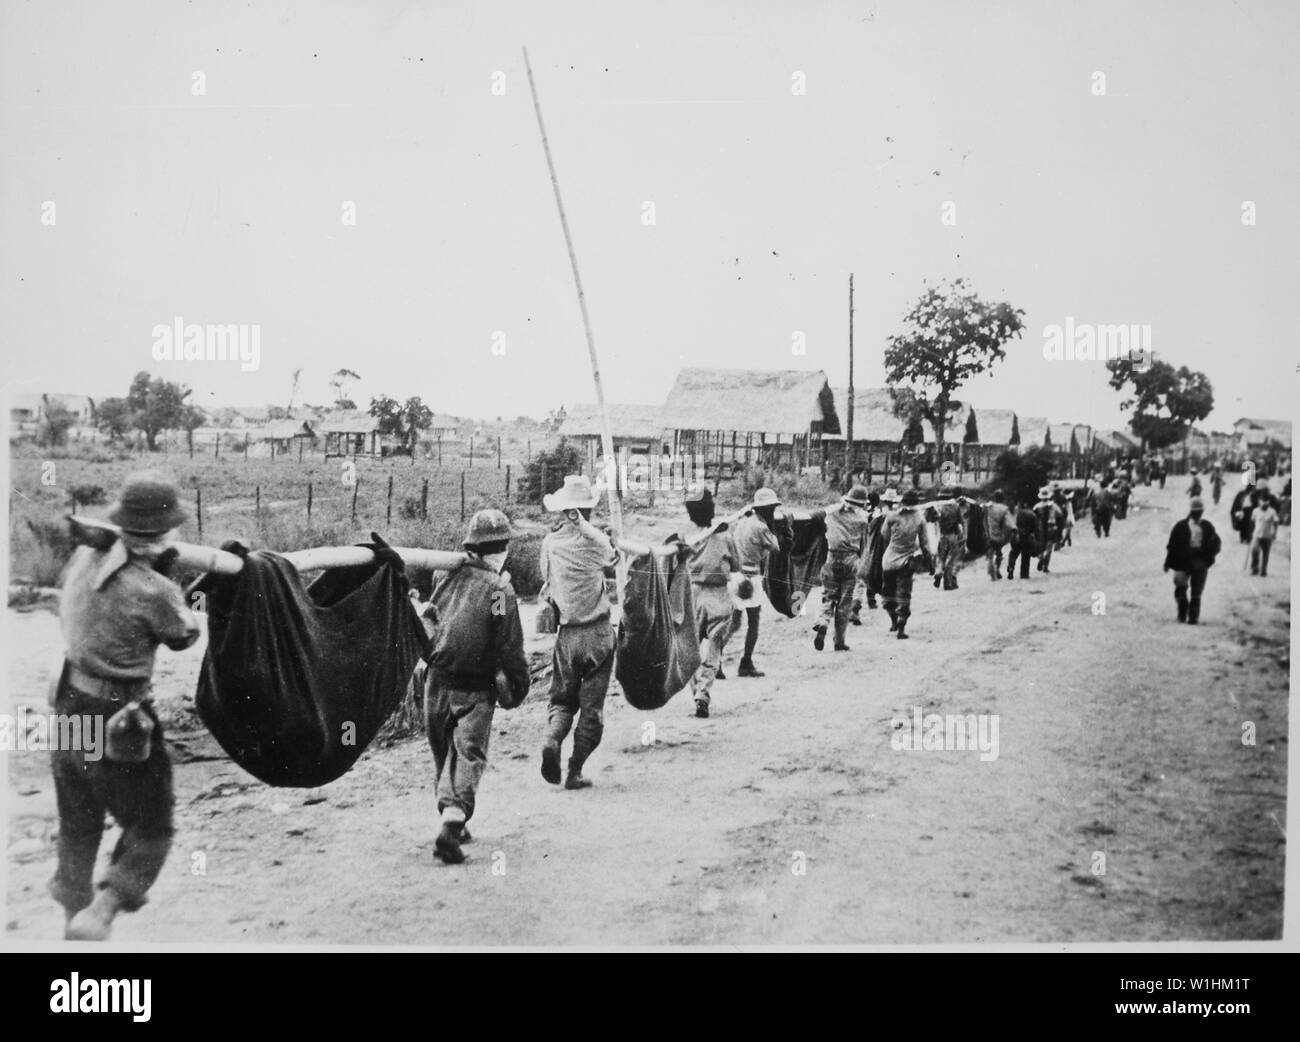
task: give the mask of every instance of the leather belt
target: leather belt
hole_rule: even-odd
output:
[[[150,691],[150,680],[138,678],[131,679],[99,677],[88,673],[69,663],[67,677],[68,683],[82,693],[96,697],[123,702],[144,700]]]

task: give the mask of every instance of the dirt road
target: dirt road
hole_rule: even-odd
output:
[[[500,712],[465,866],[445,867],[431,858],[436,823],[431,755],[421,740],[370,751],[349,775],[318,793],[269,789],[227,762],[203,731],[172,735],[182,744],[177,771],[178,830],[175,848],[147,908],[121,919],[114,938],[124,942],[594,945],[1006,942],[1272,938],[1282,929],[1289,635],[1290,529],[1283,529],[1269,579],[1245,576],[1224,503],[1208,514],[1224,536],[1225,551],[1210,575],[1201,627],[1176,623],[1170,578],[1161,572],[1164,539],[1187,499],[1172,486],[1138,491],[1139,508],[1101,541],[1082,526],[1049,575],[996,584],[972,564],[953,593],[918,583],[910,642],[892,640],[882,611],[850,633],[851,653],[815,652],[807,620],[766,619],[758,657],[765,679],[734,679],[738,642],[733,640],[710,720],[695,720],[686,695],[656,713],[640,713],[611,698],[603,746],[588,767],[596,788],[575,794],[547,786],[538,775],[538,749],[546,708],[540,693],[515,712]],[[10,753],[7,940],[24,943],[58,939],[62,918],[44,890],[53,865],[54,798],[44,754]],[[997,715],[997,758],[969,750],[897,750],[891,746],[891,721],[921,713]],[[57,624],[47,612],[9,617],[12,699],[39,706],[58,647]],[[189,685],[200,651],[172,657],[172,687]],[[1254,724],[1254,745],[1242,744],[1246,722]]]

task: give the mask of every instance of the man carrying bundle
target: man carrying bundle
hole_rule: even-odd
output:
[[[1052,499],[1051,489],[1045,486],[1038,491],[1038,501],[1033,510],[1039,521],[1039,526],[1042,536],[1041,552],[1037,566],[1037,570],[1044,573],[1049,573],[1052,554],[1059,538],[1065,515]]]
[[[998,580],[1001,576],[1001,570],[1003,549],[1010,542],[1015,526],[1011,510],[1005,504],[1003,491],[997,490],[993,493],[992,502],[987,511],[985,517],[987,543],[986,556],[988,570],[991,580]]]
[[[898,639],[910,639],[905,631],[910,614],[910,604],[914,573],[912,559],[919,553],[925,569],[933,576],[935,569],[927,525],[917,507],[920,495],[913,489],[909,489],[902,497],[899,509],[887,515],[882,525],[881,534],[886,546],[882,559],[883,604],[891,619],[891,630]]]
[[[948,493],[952,497],[943,500],[934,509],[938,532],[937,571],[934,580],[935,588],[941,585],[945,591],[958,589],[957,574],[966,550],[966,528],[964,519],[962,498],[954,493]]]
[[[866,548],[862,558],[855,587],[850,621],[854,626],[862,624],[860,614],[864,599],[867,607],[873,610],[878,607],[877,599],[881,594],[881,560],[883,556],[884,544],[880,536],[880,530],[887,513],[897,505],[898,495],[895,489],[888,487],[882,495],[873,492],[868,495],[868,520]]]
[[[547,730],[541,758],[541,775],[550,784],[560,784],[562,744],[578,719],[564,788],[574,790],[592,785],[582,774],[582,767],[600,743],[603,733],[603,710],[613,666],[615,646],[607,584],[614,576],[617,553],[608,537],[590,524],[590,515],[599,498],[584,475],[568,475],[561,489],[542,498],[547,511],[564,513],[562,525],[543,540],[540,556],[542,599],[553,603],[557,622]]]
[[[530,678],[516,598],[508,573],[503,573],[511,533],[509,521],[500,510],[484,509],[472,515],[463,545],[469,560],[452,571],[438,573],[424,614],[433,646],[429,656],[425,700],[427,735],[435,757],[437,800],[442,826],[435,842],[435,856],[451,865],[466,860],[460,844],[469,837],[464,828],[474,812],[477,789],[487,765],[487,753],[495,707],[510,709],[520,704],[529,692]],[[504,690],[497,682],[498,671],[505,675]]]
[[[815,627],[814,647],[819,651],[824,649],[826,633],[834,623],[834,651],[849,651],[845,636],[852,611],[853,595],[862,556],[866,548],[868,493],[864,486],[858,485],[853,487],[837,506],[812,512],[814,517],[824,520],[826,526],[827,558],[821,573],[822,605],[820,620]]]
[[[748,584],[750,596],[754,594],[751,581],[745,579],[741,572],[740,555],[731,531],[725,522],[714,526],[714,501],[706,486],[686,493],[684,504],[693,526],[682,540],[691,546],[688,562],[698,633],[701,643],[701,663],[692,680],[696,717],[709,718],[711,689],[718,672],[724,647],[733,632],[734,608],[730,584]]]
[[[141,908],[168,855],[173,835],[172,769],[150,696],[156,649],[161,643],[178,652],[192,645],[200,632],[178,586],[166,576],[176,552],[168,549],[174,529],[186,520],[175,484],[163,474],[147,471],[130,475],[108,516],[122,534],[107,547],[79,546],[69,563],[60,601],[60,621],[68,652],[54,697],[55,714],[83,721],[106,721],[107,749],[54,749],[51,760],[59,814],[58,867],[49,889],[66,911],[66,940],[107,940],[116,914]],[[123,830],[96,894],[91,883],[107,811]]]
[[[781,503],[773,489],[763,487],[756,491],[749,511],[736,522],[734,535],[743,574],[756,585],[761,583],[768,556],[782,545],[776,534],[777,525],[776,512]],[[761,677],[766,675],[757,669],[753,661],[753,654],[758,640],[761,605],[757,603],[744,609],[746,628],[744,650],[737,673],[738,677]],[[742,616],[738,608],[732,619],[733,630],[738,629]],[[789,526],[789,521],[783,518],[784,528]],[[792,530],[788,538],[793,539]]]

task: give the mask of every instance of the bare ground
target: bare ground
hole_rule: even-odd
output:
[[[172,855],[146,909],[120,920],[113,939],[129,943],[248,943],[613,945],[1215,940],[1279,938],[1282,928],[1289,663],[1290,529],[1283,529],[1269,579],[1245,576],[1224,505],[1210,510],[1226,549],[1210,576],[1201,627],[1176,624],[1170,578],[1160,572],[1166,534],[1186,498],[1172,488],[1138,490],[1142,507],[1100,541],[1082,526],[1049,575],[993,584],[976,564],[962,572],[960,591],[942,593],[918,582],[910,642],[891,640],[882,611],[850,633],[851,653],[815,652],[807,619],[765,621],[758,659],[766,679],[734,679],[739,640],[733,640],[710,720],[694,720],[686,695],[649,714],[610,698],[604,744],[587,767],[597,787],[575,794],[547,786],[537,774],[544,691],[514,712],[499,712],[467,864],[447,868],[431,858],[436,822],[431,753],[420,739],[370,750],[350,775],[317,792],[266,788],[228,761],[203,730],[174,731],[178,830]],[[54,794],[44,753],[10,752],[6,942],[15,946],[57,940],[63,920],[44,888],[53,868]],[[973,751],[897,751],[890,746],[891,719],[923,712],[998,714],[999,757],[986,763]],[[46,611],[8,616],[11,704],[41,707],[60,649],[57,620]],[[160,653],[159,697],[192,694],[201,647],[178,657]],[[1241,742],[1244,722],[1255,724],[1255,745]],[[1105,594],[1106,614],[1093,614],[1094,593]]]

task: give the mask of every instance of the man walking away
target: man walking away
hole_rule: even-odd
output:
[[[503,573],[510,537],[510,522],[500,510],[484,509],[472,515],[463,545],[469,559],[454,570],[437,574],[424,616],[433,646],[428,659],[425,700],[427,734],[435,760],[437,804],[442,824],[435,842],[435,857],[451,865],[466,860],[461,848],[467,823],[473,815],[477,790],[486,767],[493,716],[499,700],[503,709],[515,708],[529,694],[530,678],[516,598],[508,573]],[[508,690],[497,691],[497,671],[504,673]]]
[[[853,487],[839,505],[823,510],[812,511],[813,516],[824,520],[826,526],[827,558],[821,573],[822,605],[820,620],[815,627],[814,648],[823,650],[828,627],[834,626],[834,651],[849,651],[845,636],[852,609],[853,595],[861,559],[865,550],[868,521],[866,488],[859,485]]]
[[[1038,502],[1033,509],[1038,519],[1041,536],[1041,552],[1037,565],[1037,570],[1046,574],[1049,573],[1052,554],[1060,535],[1063,515],[1059,507],[1053,502],[1051,489],[1045,486],[1038,491]]]
[[[600,743],[603,733],[603,711],[614,659],[615,641],[606,582],[614,577],[617,554],[609,538],[590,523],[590,515],[599,498],[584,475],[568,475],[561,489],[542,498],[546,510],[564,514],[561,527],[544,538],[540,553],[541,597],[553,604],[558,627],[553,652],[553,668],[546,734],[541,757],[541,774],[548,783],[560,784],[562,745],[578,717],[564,788],[574,790],[592,785],[582,774],[582,767]]]
[[[742,573],[757,587],[761,584],[769,555],[780,548],[780,542],[776,534],[776,512],[781,503],[773,489],[764,487],[756,490],[749,512],[736,522],[734,538],[739,553]],[[743,655],[737,673],[738,677],[761,677],[765,674],[757,669],[753,661],[753,655],[758,641],[761,607],[761,602],[746,608],[744,614],[746,629]],[[732,621],[733,629],[738,629],[742,616],[737,608]]]
[[[1088,503],[1094,529],[1097,538],[1102,538],[1103,534],[1108,538],[1112,519],[1112,501],[1110,489],[1101,482],[1099,477],[1097,482],[1088,492]]]
[[[1061,522],[1056,549],[1061,550],[1066,546],[1072,545],[1072,538],[1071,534],[1075,519],[1071,495],[1066,492],[1059,481],[1053,481],[1050,486],[1052,502],[1056,504],[1060,512]]]
[[[997,489],[993,494],[993,501],[987,510],[985,518],[987,542],[986,559],[990,580],[998,580],[1001,576],[1003,549],[1011,539],[1014,528],[1014,519],[1011,511],[1004,502],[1004,493]]]
[[[1253,531],[1251,546],[1251,574],[1266,577],[1271,547],[1276,536],[1279,520],[1279,513],[1271,494],[1266,492],[1261,495],[1259,504],[1252,513]]]
[[[1199,498],[1202,494],[1202,485],[1197,468],[1191,468],[1191,478],[1187,493],[1190,498]]]
[[[1222,466],[1217,460],[1213,465],[1211,471],[1210,480],[1214,505],[1219,505],[1224,482]]]
[[[103,722],[108,748],[53,749],[51,759],[59,817],[56,872],[49,890],[66,911],[65,940],[107,940],[116,914],[141,908],[167,857],[173,837],[172,769],[150,694],[156,651],[160,644],[178,652],[192,645],[200,632],[178,586],[165,575],[176,554],[168,548],[174,530],[186,519],[175,484],[161,472],[145,471],[130,475],[108,516],[123,532],[109,547],[78,546],[68,566],[60,600],[60,623],[68,650],[54,697],[55,715]],[[109,867],[96,892],[91,883],[107,812],[122,830]],[[114,735],[130,736],[130,740],[115,744]]]
[[[1221,546],[1221,541],[1212,524],[1203,518],[1204,505],[1202,499],[1194,498],[1190,504],[1188,517],[1177,522],[1170,531],[1163,571],[1174,570],[1174,586],[1178,621],[1196,625],[1199,621],[1202,592],[1205,585],[1208,569],[1212,566]],[[1187,593],[1190,584],[1190,599]]]
[[[1253,534],[1253,522],[1252,517],[1254,509],[1258,501],[1258,494],[1254,483],[1247,483],[1234,497],[1230,510],[1230,517],[1233,529],[1238,532],[1241,544],[1250,544]]]
[[[696,718],[708,718],[710,712],[711,688],[718,673],[724,647],[733,632],[734,609],[728,583],[742,579],[739,552],[727,523],[713,524],[715,507],[711,492],[705,486],[685,494],[684,504],[693,526],[683,540],[693,546],[688,561],[699,640],[701,663],[692,680]]]
[[[958,589],[956,574],[964,556],[966,545],[966,529],[962,514],[962,498],[955,495],[938,504],[935,512],[938,531],[937,567],[942,574],[934,576],[936,589],[942,581],[942,587],[945,591]]]
[[[905,628],[910,616],[910,603],[913,584],[913,556],[919,552],[926,569],[932,576],[935,571],[927,526],[917,506],[920,497],[913,488],[903,494],[900,508],[885,517],[881,531],[886,547],[882,559],[883,603],[891,619],[891,630],[898,639],[910,639]]]
[[[1038,516],[1026,503],[1018,502],[1015,511],[1015,528],[1012,534],[1011,550],[1008,557],[1007,579],[1014,579],[1018,559],[1020,563],[1020,579],[1028,580],[1030,559],[1040,553],[1041,543],[1040,528]]]

